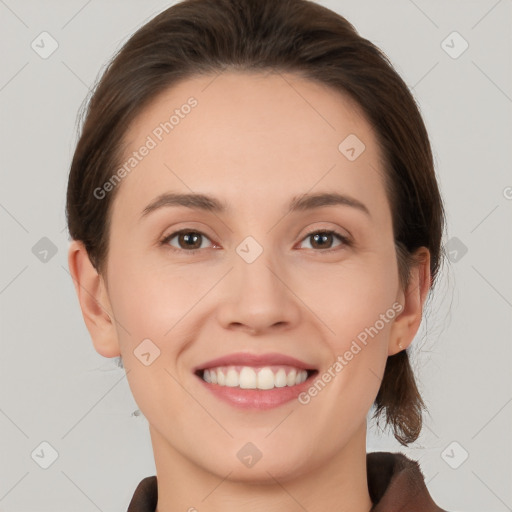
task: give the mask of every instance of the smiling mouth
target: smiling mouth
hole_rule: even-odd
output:
[[[220,387],[224,387],[253,390],[270,390],[276,388],[281,388],[298,386],[318,373],[315,369],[302,369],[290,366],[282,365],[276,365],[274,366],[263,366],[259,367],[247,366],[221,366],[198,370],[194,373],[208,384],[213,384]]]

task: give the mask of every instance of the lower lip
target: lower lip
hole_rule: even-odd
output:
[[[221,386],[217,384],[208,383],[199,376],[197,376],[204,386],[211,392],[220,399],[236,407],[243,409],[251,409],[262,410],[271,409],[277,407],[295,399],[310,386],[315,374],[311,374],[306,381],[297,385],[278,388],[273,388],[268,390],[250,389],[244,389],[236,387]]]

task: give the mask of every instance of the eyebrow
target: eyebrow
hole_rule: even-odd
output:
[[[188,194],[176,193],[164,193],[158,197],[144,208],[141,218],[156,210],[166,207],[175,207],[179,206],[216,213],[225,213],[231,210],[226,203],[212,196],[201,194],[192,193]],[[318,193],[314,194],[305,194],[298,197],[293,197],[288,206],[287,214],[299,211],[306,211],[327,206],[342,205],[354,208],[362,212],[371,217],[369,210],[363,203],[356,199],[349,196],[337,193]]]

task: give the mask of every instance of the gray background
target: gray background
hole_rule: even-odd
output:
[[[0,512],[125,511],[137,483],[156,471],[146,422],[139,412],[118,362],[96,354],[84,324],[67,265],[68,240],[64,211],[67,174],[76,141],[77,111],[109,58],[139,26],[172,3],[168,1],[100,0],[37,1],[0,0],[0,36],[3,60],[0,69],[1,149],[0,226],[2,234],[0,272]],[[512,291],[510,265],[511,243],[512,176],[510,168],[512,93],[511,0],[413,0],[381,1],[333,0],[318,2],[345,15],[361,33],[383,49],[412,89],[421,107],[432,140],[440,183],[449,218],[445,241],[452,261],[445,267],[411,352],[422,392],[429,409],[421,439],[407,449],[373,425],[369,428],[368,450],[400,450],[419,461],[429,489],[436,502],[450,511],[512,511],[512,385],[510,376]],[[34,40],[40,46],[43,30],[59,43],[56,52],[44,59],[30,47]],[[46,470],[39,465],[50,462],[51,448],[39,445],[46,440],[59,455]],[[469,48],[454,59],[466,40]],[[51,48],[48,38],[43,47]]]

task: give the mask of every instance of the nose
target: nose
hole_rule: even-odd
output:
[[[286,330],[293,328],[298,322],[300,317],[300,300],[293,290],[293,274],[271,257],[270,250],[264,250],[255,260],[250,263],[236,253],[234,260],[234,266],[222,284],[223,289],[221,294],[222,298],[217,309],[217,319],[225,329],[236,329],[253,334],[259,334],[267,331]]]

